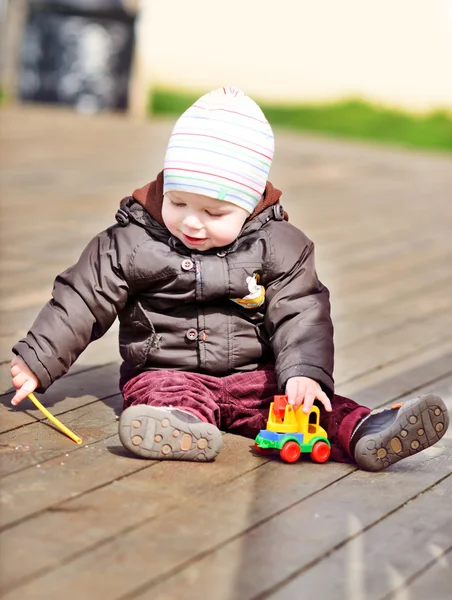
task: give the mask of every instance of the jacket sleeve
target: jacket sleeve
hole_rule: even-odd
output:
[[[265,323],[275,358],[275,367],[278,379],[278,386],[283,391],[289,378],[299,376],[309,377],[319,382],[325,392],[331,397],[334,392],[333,370],[334,366],[334,353],[333,328],[330,312],[329,290],[319,281],[316,273],[313,243],[299,230],[287,223],[276,223],[278,229],[272,237],[270,246],[274,249],[271,273],[266,288],[267,308],[265,318]]]
[[[28,334],[13,347],[13,353],[20,355],[39,380],[41,385],[38,391],[44,391],[57,379],[66,373],[89,343],[101,337],[112,325],[119,310],[124,307],[128,297],[128,285],[122,269],[114,227],[95,237],[84,250],[76,264],[57,276],[54,285],[51,299],[40,312]]]

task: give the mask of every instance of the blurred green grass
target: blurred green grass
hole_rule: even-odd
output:
[[[436,110],[426,114],[418,115],[400,110],[377,105],[358,99],[350,99],[337,102],[321,104],[290,104],[272,105],[257,101],[261,107],[272,126],[276,126],[326,134],[342,137],[356,138],[391,144],[452,152],[452,111]],[[179,115],[191,105],[201,95],[174,90],[155,88],[149,98],[149,114],[160,115]]]

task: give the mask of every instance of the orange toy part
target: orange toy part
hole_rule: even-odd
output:
[[[284,419],[286,406],[288,403],[288,399],[287,395],[275,395],[274,398],[273,410],[275,415],[276,416],[281,419]]]

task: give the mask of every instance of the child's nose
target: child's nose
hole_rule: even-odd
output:
[[[187,215],[184,220],[184,222],[185,226],[191,229],[200,229],[202,228],[202,224],[198,218],[194,215]]]

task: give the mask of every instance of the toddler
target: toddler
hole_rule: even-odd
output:
[[[375,413],[347,398],[333,394],[333,327],[330,315],[329,290],[317,279],[313,243],[288,220],[280,201],[281,192],[267,180],[275,148],[272,130],[259,106],[241,91],[233,87],[216,90],[200,98],[177,120],[166,151],[163,171],[150,183],[123,200],[116,216],[117,224],[96,236],[83,252],[78,262],[56,278],[51,299],[43,308],[26,337],[15,344],[11,372],[16,392],[11,404],[17,405],[29,392],[46,390],[55,380],[64,375],[87,345],[104,334],[118,316],[120,324],[119,343],[122,359],[120,383],[125,405],[119,424],[120,441],[133,454],[152,459],[214,460],[223,443],[220,429],[253,437],[265,427],[270,403],[275,394],[286,393],[290,403],[308,413],[316,401],[321,407],[321,424],[330,436],[332,460],[357,463],[363,469],[378,471],[437,442],[447,430],[449,418],[444,402],[436,396],[427,396]]]

